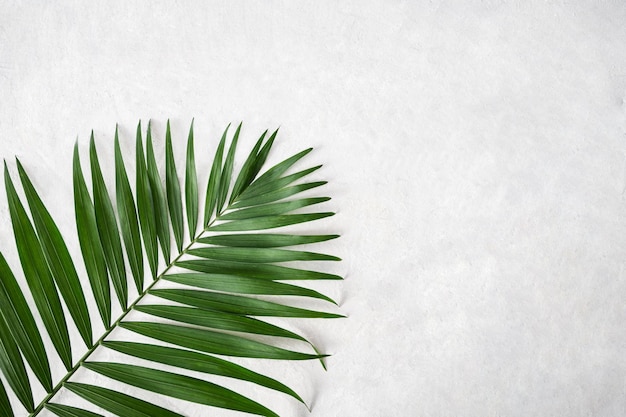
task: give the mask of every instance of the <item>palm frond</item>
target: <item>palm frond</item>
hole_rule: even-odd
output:
[[[110,287],[104,253],[96,222],[95,211],[82,171],[78,150],[77,142],[74,147],[73,160],[73,174],[74,202],[77,231],[82,254],[86,270],[99,312],[105,328],[109,329],[111,321],[111,302]]]
[[[210,222],[217,203],[218,191],[220,189],[221,185],[227,183],[226,179],[221,181],[221,176],[223,153],[227,135],[230,125],[228,125],[225,130],[221,138],[214,157],[206,190],[205,204],[204,209],[204,218],[203,227],[206,227]],[[233,141],[231,146],[236,146],[237,135]],[[224,186],[228,188],[228,184]]]
[[[90,159],[96,224],[103,250],[104,257],[111,279],[112,284],[120,304],[121,308],[125,310],[128,304],[128,287],[126,273],[122,251],[122,246],[118,226],[113,207],[100,166],[96,149],[93,132],[91,133],[89,152]]]
[[[158,255],[157,234],[156,214],[152,199],[152,193],[147,168],[143,145],[141,129],[141,122],[138,123],[136,137],[136,186],[138,215],[140,222],[145,251],[153,278],[157,276]]]
[[[151,131],[151,124],[149,121],[148,125],[146,139],[146,160],[147,174],[150,186],[152,197],[152,203],[154,208],[154,212],[156,228],[156,232],[165,262],[169,263],[170,259],[171,247],[168,210],[164,191],[155,156]]]
[[[20,161],[15,162],[27,204],[23,204],[5,162],[4,179],[17,251],[26,284],[23,288],[0,252],[0,411],[4,416],[25,415],[35,417],[44,409],[60,417],[95,417],[101,409],[121,417],[181,416],[176,412],[129,394],[91,383],[75,382],[73,376],[80,369],[161,395],[204,405],[258,415],[277,417],[276,412],[230,388],[171,370],[178,368],[251,383],[285,395],[304,405],[302,397],[282,382],[232,362],[228,357],[286,360],[320,360],[326,357],[305,337],[262,318],[339,318],[341,314],[298,307],[282,301],[283,296],[319,300],[336,306],[335,300],[315,290],[288,281],[342,279],[338,275],[301,266],[307,263],[341,260],[334,255],[296,248],[338,238],[335,234],[315,235],[288,232],[288,227],[333,216],[332,212],[313,209],[330,198],[300,194],[324,185],[325,181],[299,182],[321,167],[316,166],[288,174],[289,170],[312,150],[307,148],[262,172],[278,132],[261,134],[237,172],[233,169],[242,125],[238,125],[230,140],[228,126],[217,145],[203,198],[205,212],[200,220],[197,167],[192,121],[186,144],[184,193],[178,176],[170,121],[166,122],[163,183],[155,155],[151,124],[147,126],[145,139],[139,122],[135,139],[135,190],[130,183],[117,127],[114,134],[115,198],[110,198],[92,131],[89,142],[90,185],[84,178],[77,142],[73,157],[73,180],[76,229],[86,277],[80,277],[65,240]],[[144,361],[141,366],[125,362],[103,362],[90,359],[101,348]],[[61,390],[68,390],[92,404],[92,410],[56,401]],[[61,360],[67,373],[53,381],[50,363]],[[281,338],[305,344],[306,349],[296,350],[279,347]],[[100,334],[94,334],[90,314],[98,314],[105,328]],[[112,318],[111,286],[121,308],[121,315]],[[91,291],[96,303],[92,310],[86,303],[85,291]],[[85,346],[72,346],[73,332],[77,331]],[[138,295],[130,300],[128,281],[131,277]],[[46,391],[44,398],[34,398],[37,383]],[[45,348],[43,331],[57,354]],[[121,339],[111,334],[117,328],[126,330]],[[29,306],[25,292],[29,292],[35,306]],[[148,268],[153,280],[143,282]],[[142,343],[132,339],[132,334],[142,337]],[[159,271],[159,246],[163,262]],[[266,232],[280,227],[281,233]]]
[[[6,416],[7,417],[14,417],[13,411],[11,408],[10,400],[9,399],[6,391],[2,382],[0,380],[0,411],[2,411],[2,415]]]
[[[198,221],[198,191],[194,144],[193,127],[193,120],[189,132],[186,157],[185,184],[185,205],[187,217],[189,236],[190,240],[195,240]]]
[[[122,235],[126,249],[127,257],[136,287],[138,293],[141,293],[143,289],[144,271],[143,266],[143,258],[141,246],[141,239],[139,229],[139,224],[136,212],[136,207],[123,159],[119,143],[118,133],[116,127],[115,138],[115,161],[116,183],[116,200]]]

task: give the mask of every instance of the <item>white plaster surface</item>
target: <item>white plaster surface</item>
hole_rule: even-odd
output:
[[[242,390],[285,416],[343,417],[440,416],[626,416],[626,139],[626,5],[620,1],[311,1],[307,2],[177,1],[28,2],[0,0],[0,153],[15,176],[14,154],[20,158],[62,230],[74,255],[79,253],[73,220],[71,156],[77,137],[85,158],[89,132],[93,127],[106,176],[113,184],[112,139],[115,123],[119,123],[122,145],[131,159],[136,121],[154,120],[158,158],[162,153],[165,119],[171,118],[179,167],[182,171],[186,130],[195,116],[197,157],[203,182],[218,139],[226,123],[244,121],[242,148],[249,148],[263,129],[281,126],[272,162],[310,146],[317,148],[306,162],[326,164],[315,177],[331,181],[324,191],[334,199],[325,206],[339,213],[315,230],[338,231],[344,236],[325,248],[345,260],[327,268],[346,276],[346,281],[314,286],[339,300],[346,320],[286,323],[332,354],[325,373],[318,364],[240,361],[293,385],[313,407],[312,412],[279,394],[245,386]],[[232,416],[236,414],[130,390],[189,416]],[[5,197],[0,199],[0,249],[19,272]],[[64,392],[60,401],[82,404],[75,396]],[[94,377],[85,371],[76,375],[81,381]],[[96,376],[98,383],[112,386],[116,383]],[[98,358],[116,357],[103,350]],[[55,363],[56,377],[64,371]]]

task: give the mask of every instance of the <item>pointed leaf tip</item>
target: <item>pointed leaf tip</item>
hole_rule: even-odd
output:
[[[152,136],[149,122],[146,140],[146,157],[147,177],[149,181],[156,222],[156,231],[165,261],[169,264],[170,256],[170,243],[169,216],[167,202],[165,192],[163,189],[154,152]]]
[[[32,224],[18,195],[7,169],[5,167],[5,184],[10,216],[19,257],[25,277],[36,305],[44,324],[59,355],[67,369],[71,369],[71,349],[69,336],[60,300],[44,255],[43,250]]]
[[[34,225],[52,276],[81,335],[87,347],[91,347],[92,337],[91,325],[87,306],[79,279],[65,242],[55,222],[40,197],[22,165],[18,161],[17,165],[24,192],[31,212]]]
[[[112,203],[103,176],[99,162],[97,152],[94,141],[90,140],[90,163],[92,175],[92,181],[94,200],[95,216],[97,227],[100,237],[105,258],[118,299],[122,308],[126,308],[128,297],[125,268],[122,251],[122,245],[119,230]]]
[[[126,171],[118,139],[116,134],[115,143],[116,200],[122,235],[125,245],[128,260],[138,293],[141,293],[143,288],[143,260],[141,246],[141,240],[134,199]]]
[[[175,240],[179,253],[182,252],[183,237],[184,231],[184,224],[182,210],[182,198],[173,150],[170,125],[168,120],[166,132],[166,164],[166,196],[169,213]]]

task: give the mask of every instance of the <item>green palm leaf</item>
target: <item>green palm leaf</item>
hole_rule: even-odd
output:
[[[259,195],[253,195],[249,197],[243,196],[233,203],[233,208],[240,208],[256,206],[282,200],[305,191],[325,185],[327,181],[315,181],[317,182],[306,183],[288,187],[272,187],[272,191],[267,192]]]
[[[81,278],[61,233],[19,160],[17,167],[31,217],[22,203],[5,163],[5,185],[19,259],[27,286],[43,326],[41,330],[9,265],[0,252],[0,369],[5,379],[0,381],[0,411],[3,416],[21,415],[21,409],[33,417],[45,409],[60,417],[96,417],[100,408],[120,417],[172,417],[180,414],[115,389],[72,381],[78,369],[87,369],[127,385],[185,401],[257,415],[277,417],[269,408],[231,389],[170,370],[157,369],[159,364],[240,380],[284,394],[304,404],[303,399],[284,383],[212,355],[281,360],[321,360],[328,355],[322,354],[302,335],[257,317],[288,319],[344,317],[337,313],[307,309],[293,305],[294,297],[316,299],[336,305],[331,298],[313,289],[284,282],[294,280],[337,280],[340,276],[300,265],[339,260],[336,256],[309,250],[295,250],[292,246],[316,244],[333,239],[338,235],[289,234],[288,227],[333,216],[332,212],[311,209],[330,200],[326,197],[299,197],[300,193],[325,185],[324,181],[296,183],[321,167],[317,165],[289,175],[288,171],[312,150],[305,149],[262,172],[278,132],[261,134],[236,174],[235,161],[242,125],[238,125],[229,143],[228,126],[217,145],[204,197],[204,216],[198,231],[199,200],[192,121],[186,145],[184,197],[175,162],[175,146],[169,120],[166,125],[164,159],[165,184],[161,181],[150,123],[146,132],[145,153],[140,122],[135,139],[136,182],[134,191],[128,178],[117,127],[114,135],[115,200],[109,195],[92,132],[89,143],[90,187],[83,174],[77,144],[74,148],[73,165],[74,203],[77,235],[87,277]],[[89,361],[92,354],[103,347],[124,355],[149,361],[153,366]],[[55,359],[45,349],[41,333],[44,329],[68,372],[53,383],[49,362]],[[95,406],[95,410],[55,402],[56,394],[65,388]],[[112,332],[119,328],[147,337],[155,343],[138,343],[131,340],[113,340]],[[105,329],[93,344],[90,314],[100,314]],[[26,363],[47,393],[43,399],[35,398]],[[111,324],[111,284],[123,311]],[[87,347],[71,346],[68,318]],[[302,350],[289,350],[276,345],[281,337],[302,345]],[[129,301],[127,268],[139,294]],[[89,285],[96,303],[92,313],[83,295]],[[144,287],[144,260],[154,280]],[[159,272],[158,246],[163,254],[164,265]],[[184,247],[185,223],[190,242]],[[258,232],[281,227],[281,233]],[[81,352],[81,358],[75,361],[71,351]],[[158,288],[160,282],[168,282],[171,288]],[[144,302],[145,296],[152,296],[150,305]],[[161,341],[178,347],[159,346]],[[271,302],[258,296],[274,296]],[[279,300],[283,296],[289,296],[289,303]],[[139,321],[132,314],[144,314]],[[61,300],[69,314],[66,318]]]
[[[203,225],[206,227],[209,223],[216,206],[220,184],[223,154],[227,135],[230,125],[228,125],[223,134],[217,148],[211,169],[206,191],[204,214],[204,221]],[[233,146],[236,144],[236,140],[233,140]]]
[[[154,208],[154,212],[157,236],[161,247],[165,262],[169,263],[171,249],[170,234],[167,204],[154,152],[151,130],[151,124],[149,121],[146,138],[146,162],[148,178],[152,195],[152,203]]]
[[[317,359],[324,355],[302,353],[276,347],[240,336],[203,329],[161,323],[141,322],[123,322],[119,325],[125,329],[159,340],[195,350],[214,354],[241,357],[272,359],[305,360],[310,359]]]
[[[141,122],[139,122],[137,127],[136,140],[136,186],[138,215],[140,222],[145,250],[152,274],[154,279],[157,275],[158,253],[156,215],[152,198],[152,194],[143,147],[143,143],[141,129]]]
[[[64,383],[64,387],[94,404],[121,417],[185,417],[177,413],[172,412],[163,408],[150,403],[116,391],[101,387],[79,383],[68,383]]]
[[[263,406],[235,392],[215,384],[190,377],[169,372],[131,365],[115,363],[98,363],[88,362],[84,366],[88,369],[125,383],[168,396],[211,406],[235,410],[268,417],[279,417],[275,413]]]
[[[267,129],[257,141],[244,163],[234,184],[230,199],[231,204],[252,181],[254,177],[260,148],[267,134]],[[268,142],[271,146],[273,139]]]
[[[39,381],[47,392],[52,391],[51,373],[47,354],[39,331],[37,327],[32,313],[16,280],[3,255],[0,252],[0,297],[1,313],[13,338]]]
[[[4,319],[0,318],[0,367],[8,382],[20,401],[29,412],[33,411],[34,407],[31,388],[29,383],[27,374],[17,345],[12,337]]]
[[[168,305],[143,305],[134,307],[135,309],[144,313],[172,320],[203,327],[247,333],[290,338],[303,341],[308,342],[305,338],[294,333],[263,321],[245,316],[241,316],[217,311],[209,311],[191,307]]]
[[[175,266],[199,272],[212,273],[220,273],[231,274],[244,277],[273,280],[342,280],[340,276],[328,273],[287,267],[269,264],[258,264],[243,262],[238,262],[211,260],[190,260],[175,262]]]
[[[194,287],[225,292],[245,294],[274,295],[289,295],[316,298],[336,304],[332,299],[312,289],[305,288],[289,284],[267,280],[234,275],[201,273],[186,273],[182,274],[169,274],[162,276],[162,279]]]
[[[216,310],[241,315],[246,315],[284,317],[330,318],[343,317],[336,314],[309,310],[285,305],[273,302],[236,295],[212,292],[181,289],[158,289],[149,291],[150,294],[166,299],[188,305],[209,310]]]
[[[23,271],[39,312],[53,344],[68,371],[72,366],[71,346],[67,326],[58,293],[56,289],[41,246],[34,229],[18,196],[5,163],[4,173],[6,190],[9,203],[9,209],[19,256]]]
[[[20,177],[33,218],[34,224],[41,243],[44,254],[53,277],[86,346],[91,348],[92,338],[92,331],[89,313],[82,288],[76,271],[66,245],[55,223],[40,198],[18,159],[17,164]]]
[[[192,351],[168,347],[138,343],[119,342],[104,342],[103,346],[123,353],[143,359],[200,372],[232,378],[250,382],[287,394],[304,403],[301,397],[290,388],[276,380],[250,370],[244,367],[216,357]]]
[[[234,158],[242,125],[242,122],[238,126],[231,142],[221,175],[220,174],[219,187],[216,203],[216,210],[220,216],[223,211],[230,185],[233,170]]]
[[[10,417],[14,417],[13,411],[6,391],[2,382],[0,380],[0,412],[1,410],[3,416]]]
[[[171,136],[169,119],[168,119],[166,134],[166,181],[167,199],[175,240],[179,253],[182,251],[183,232],[184,224],[183,217],[182,200],[179,181],[175,164]]]
[[[49,410],[55,414],[61,417],[103,417],[99,414],[93,413],[93,412],[61,404],[57,404],[51,403],[52,404],[47,404],[45,408]]]
[[[199,239],[197,242],[215,245],[238,247],[267,248],[291,246],[321,242],[339,237],[338,235],[311,235],[307,236],[297,235],[275,234],[264,234],[260,233],[250,234],[245,234],[222,235],[216,235]]]
[[[138,293],[141,293],[143,286],[143,259],[141,245],[141,241],[135,203],[125,167],[119,143],[117,127],[116,129],[115,136],[115,160],[116,182],[116,195],[118,212],[122,235],[125,245],[129,263]]]
[[[105,258],[115,291],[122,309],[126,309],[128,302],[128,292],[125,269],[122,251],[122,246],[117,223],[114,212],[112,203],[109,196],[102,173],[99,162],[93,134],[92,132],[90,140],[90,159],[93,187],[94,203],[96,222]]]
[[[198,192],[194,145],[193,132],[193,120],[189,130],[187,150],[185,183],[186,213],[187,213],[188,229],[190,240],[194,240],[196,236],[198,217]]]
[[[109,328],[111,319],[111,301],[110,288],[104,256],[104,252],[98,232],[94,207],[88,191],[82,171],[78,150],[78,144],[74,146],[73,163],[74,198],[77,232],[86,270],[98,309],[105,328]]]
[[[318,170],[323,165],[318,165],[278,179],[273,181],[269,181],[263,178],[261,178],[245,190],[238,199],[243,200],[277,191],[298,180]]]
[[[265,186],[271,186],[277,184],[276,180],[280,178],[283,174],[297,162],[312,151],[312,148],[308,148],[286,159],[280,163],[269,169],[252,183],[244,192],[244,194],[255,193],[258,189],[258,187]],[[316,170],[322,166],[318,166],[311,169]]]

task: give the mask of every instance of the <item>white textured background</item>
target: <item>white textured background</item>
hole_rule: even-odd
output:
[[[181,170],[186,130],[192,117],[196,118],[197,161],[208,163],[225,124],[244,120],[242,148],[248,147],[263,129],[281,126],[273,162],[311,145],[317,149],[306,162],[326,164],[317,177],[329,180],[327,207],[339,213],[323,226],[344,236],[326,247],[345,260],[333,270],[347,276],[344,282],[316,287],[339,299],[347,320],[297,323],[293,326],[333,355],[326,373],[316,363],[250,363],[296,387],[313,408],[312,416],[622,416],[626,414],[626,137],[626,6],[620,1],[493,1],[451,3],[439,1],[181,2],[152,1],[60,2],[0,2],[0,153],[15,174],[14,154],[19,156],[68,239],[71,249],[77,254],[71,199],[71,151],[77,137],[84,152],[93,127],[108,177],[112,178],[112,133],[119,122],[124,149],[132,150],[136,120],[154,119],[159,150],[165,120],[171,117]],[[250,394],[285,416],[309,416],[303,407],[270,391],[254,390]],[[0,248],[18,271],[5,199],[0,199]],[[191,416],[230,416],[236,414],[204,409],[176,401],[176,409]]]

